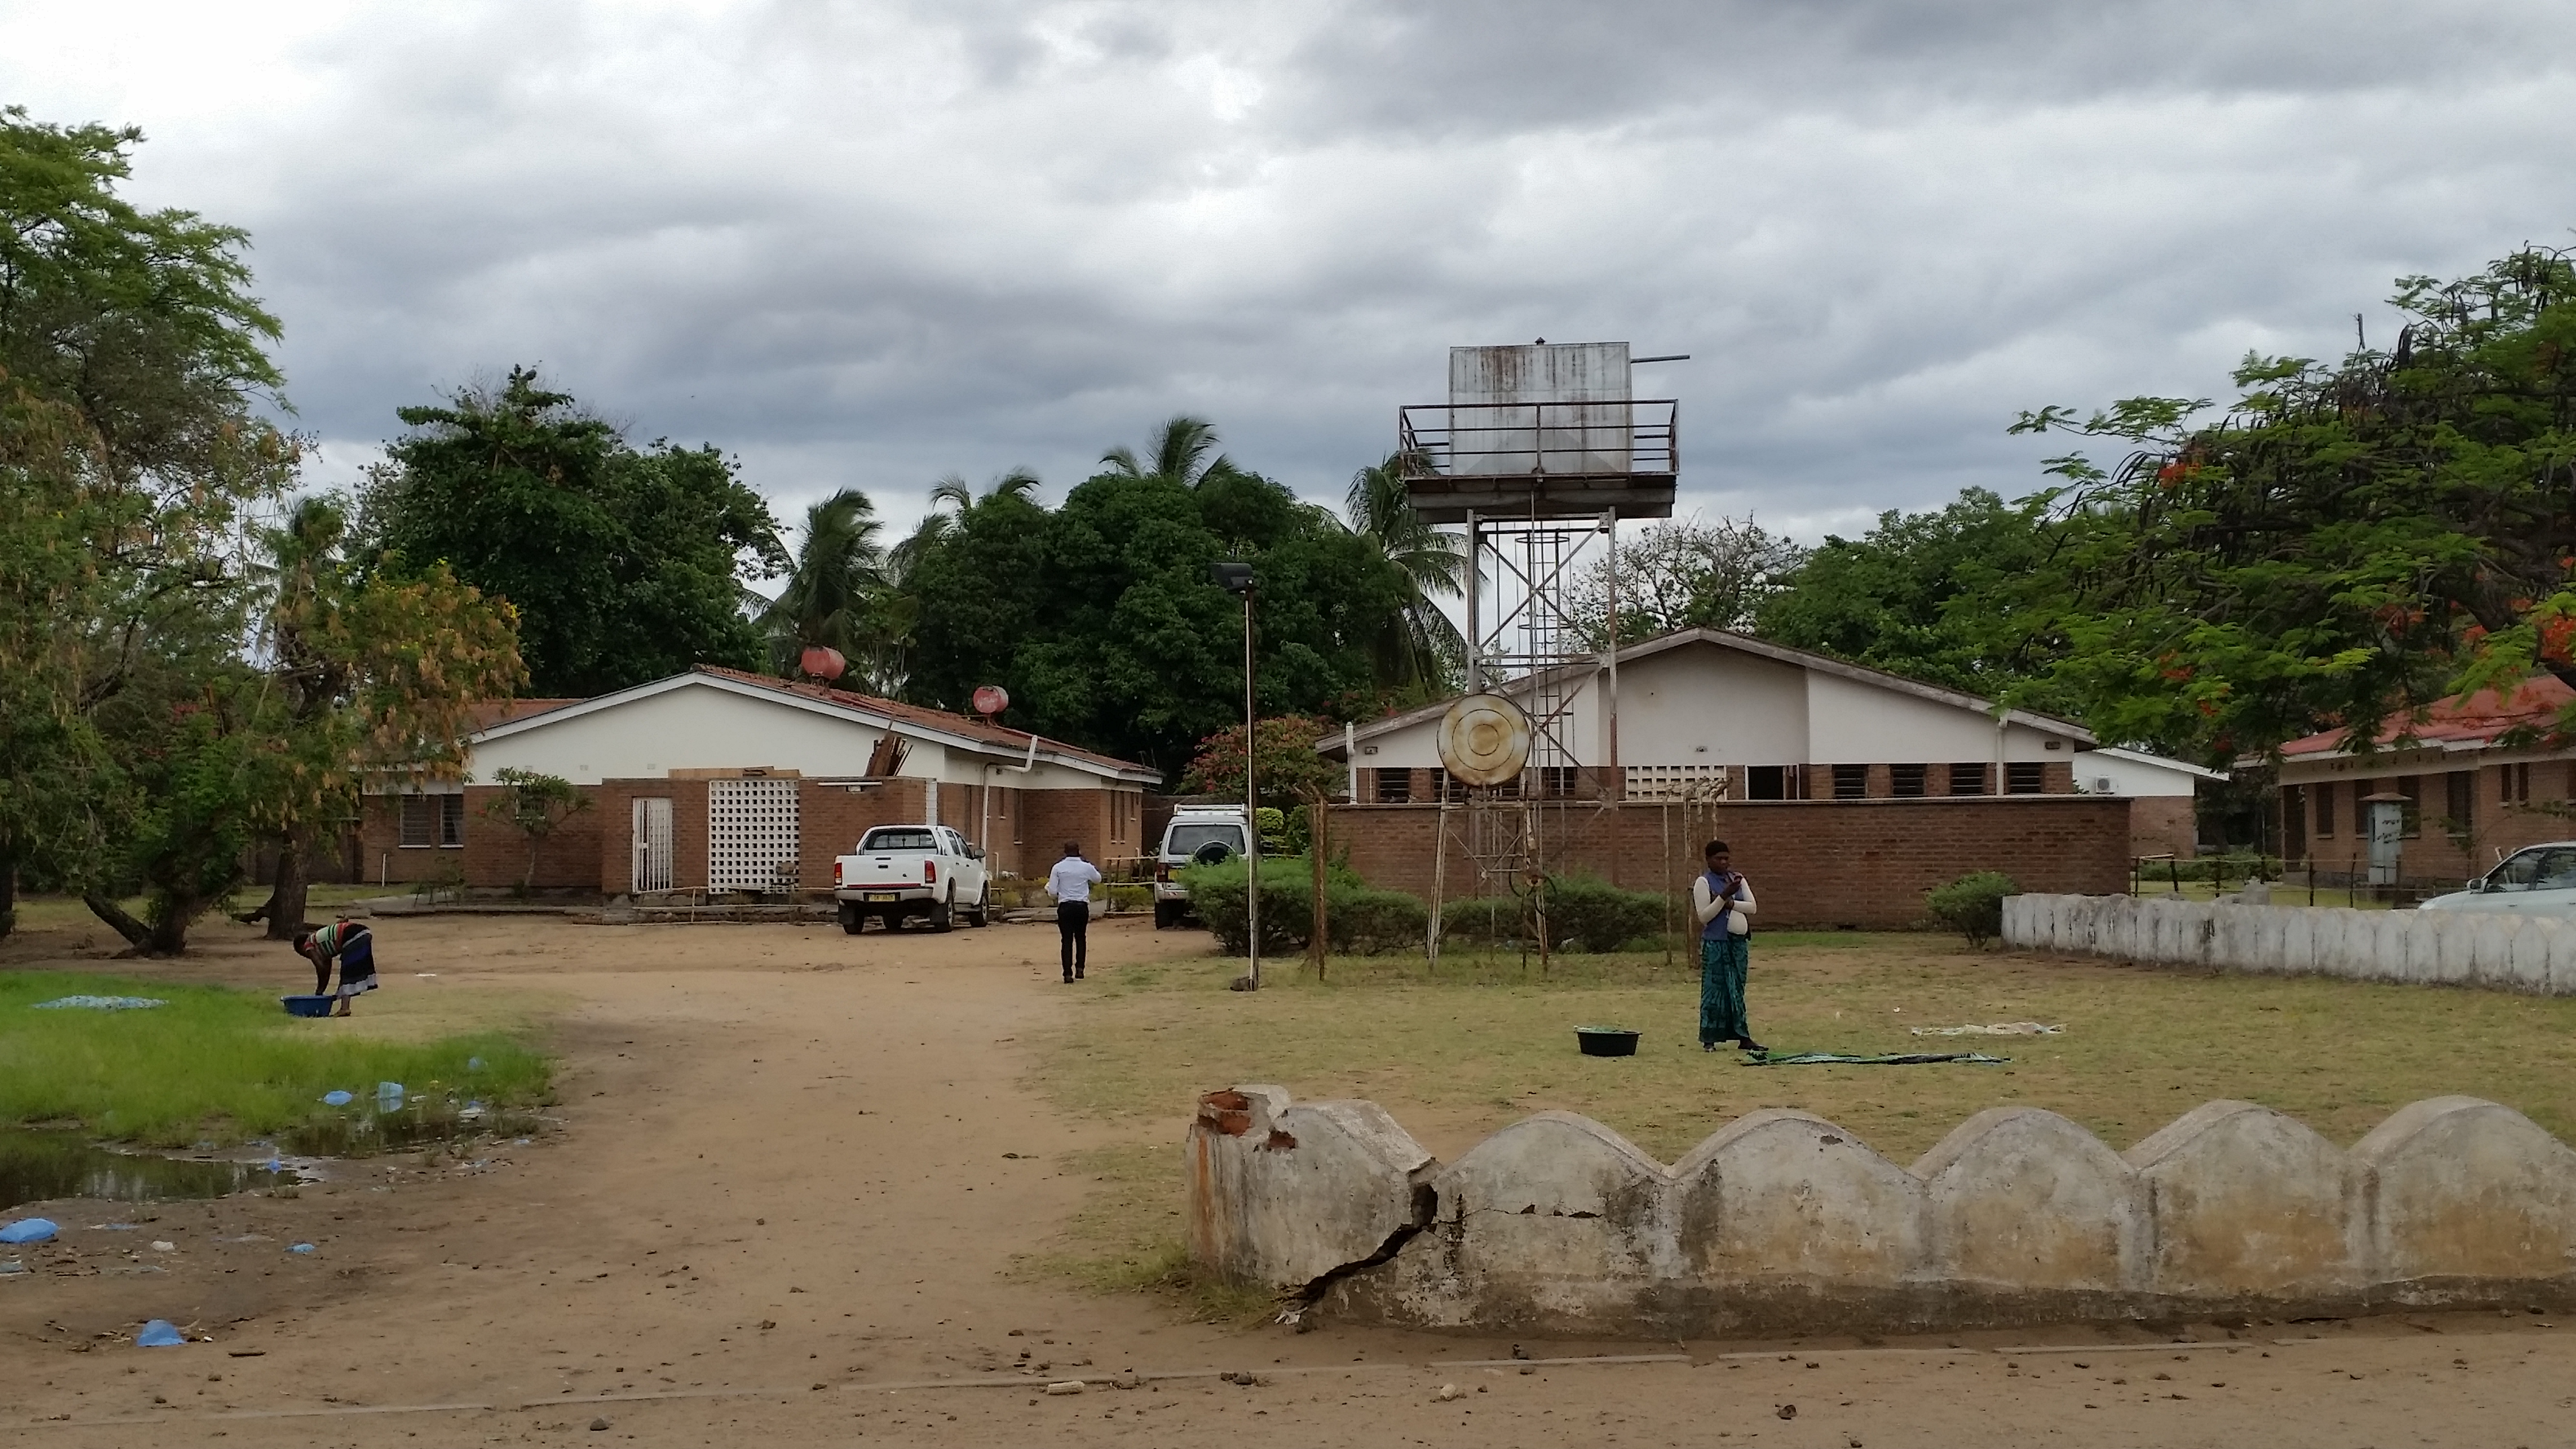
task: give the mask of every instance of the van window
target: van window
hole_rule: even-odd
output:
[[[937,847],[932,831],[922,827],[879,827],[868,832],[859,846],[859,852],[890,851],[936,851]]]
[[[1173,823],[1168,831],[1163,851],[1165,856],[1184,857],[1193,855],[1203,846],[1212,842],[1221,843],[1232,853],[1241,854],[1244,848],[1244,833],[1241,825],[1230,823]]]

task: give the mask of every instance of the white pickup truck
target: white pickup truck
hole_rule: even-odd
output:
[[[839,924],[846,933],[857,935],[871,916],[893,930],[907,917],[925,917],[933,931],[949,931],[960,914],[980,928],[990,920],[990,882],[983,851],[946,826],[879,826],[869,830],[852,853],[836,858],[833,889]]]

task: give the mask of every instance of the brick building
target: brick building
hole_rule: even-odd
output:
[[[2376,794],[2403,797],[2405,820],[2399,871],[2402,884],[2445,888],[2486,870],[2504,855],[2528,845],[2576,838],[2570,803],[2576,796],[2576,742],[2557,735],[2557,722],[2576,694],[2557,678],[2543,674],[2508,692],[2444,700],[2414,718],[2390,722],[2368,751],[2356,750],[2344,730],[2323,732],[2282,745],[2278,797],[2284,858],[2310,862],[2321,883],[2339,883],[2367,875],[2366,799]]]
[[[1700,629],[1649,640],[1549,681],[1567,704],[1559,727],[1569,756],[1603,764],[1527,771],[1506,793],[1536,806],[1548,863],[1642,890],[1686,884],[1697,857],[1693,835],[1727,838],[1762,885],[1766,922],[1894,927],[1921,920],[1923,890],[1976,869],[2003,869],[2027,889],[2099,894],[2125,890],[2131,854],[2189,850],[2191,788],[2205,771],[2125,750],[2114,760],[2078,725],[1732,633]],[[1440,765],[1436,738],[1446,701],[1320,741],[1318,751],[1349,765],[1353,805],[1335,816],[1334,834],[1369,880],[1427,895],[1445,868],[1449,895],[1474,873],[1439,821],[1469,795]],[[1496,686],[1527,698],[1530,679]]]
[[[877,823],[946,823],[983,847],[999,874],[1041,875],[1066,840],[1079,841],[1096,861],[1144,855],[1144,790],[1160,782],[1156,771],[969,717],[809,684],[701,665],[690,672],[592,699],[507,709],[471,738],[465,780],[370,796],[358,828],[353,875],[390,884],[445,879],[471,886],[514,886],[530,868],[528,838],[488,813],[503,767],[559,776],[580,788],[587,803],[544,840],[536,852],[534,885],[614,894],[661,889],[740,890],[767,893],[828,888],[833,859]]]

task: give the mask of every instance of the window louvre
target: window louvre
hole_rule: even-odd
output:
[[[1949,793],[1954,796],[1981,795],[1989,793],[1986,764],[1982,762],[1952,763],[1949,767]]]
[[[461,848],[464,843],[465,817],[465,797],[460,793],[432,797],[438,801],[439,831],[438,844],[443,848]]]
[[[1378,803],[1407,803],[1411,797],[1411,770],[1399,767],[1379,767],[1374,770],[1375,798]]]
[[[2026,794],[2043,793],[2045,789],[2045,767],[2043,762],[2009,762],[2006,766],[2006,778],[2007,794]]]
[[[1901,798],[1920,798],[1927,794],[1928,766],[1923,764],[1891,764],[1891,795]]]
[[[1832,789],[1835,800],[1866,798],[1868,765],[1862,764],[1837,764],[1832,767]]]
[[[428,848],[434,844],[434,821],[432,797],[415,794],[399,796],[399,845],[403,848]]]

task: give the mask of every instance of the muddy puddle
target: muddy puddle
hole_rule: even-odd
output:
[[[400,1109],[382,1112],[360,1104],[316,1118],[270,1142],[176,1154],[99,1144],[78,1131],[0,1127],[0,1213],[34,1202],[71,1198],[140,1203],[218,1198],[242,1191],[275,1189],[331,1178],[336,1160],[464,1143],[478,1139],[527,1139],[542,1129],[540,1119],[529,1114],[413,1098]]]

